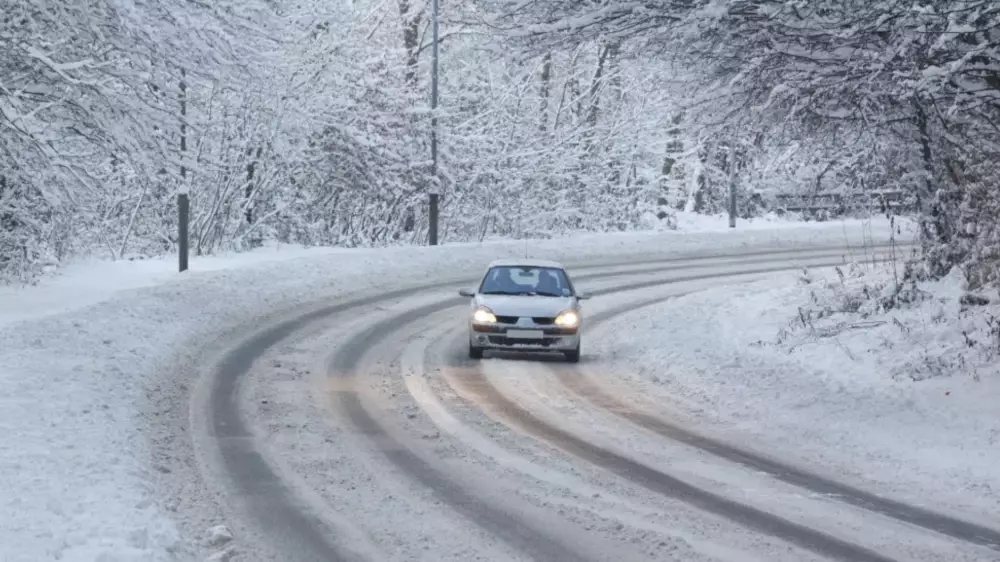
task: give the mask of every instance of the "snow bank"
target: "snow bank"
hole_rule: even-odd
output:
[[[707,232],[718,231],[721,225],[728,225],[728,215],[722,214],[712,216],[697,213],[679,211],[675,214],[679,232]],[[779,228],[802,228],[804,223],[800,220],[787,215],[782,217],[774,213],[769,213],[762,216],[750,219],[737,219],[737,228],[743,230],[769,230]],[[895,219],[905,221],[905,228],[909,230],[913,228],[912,224],[903,219]],[[830,223],[838,226],[841,222],[831,222],[825,227],[819,228],[829,228]],[[823,224],[821,223],[806,223],[810,224]]]
[[[913,223],[897,218],[894,227],[882,219],[805,223],[773,217],[738,222],[737,229],[729,229],[726,216],[709,216],[678,212],[679,230],[599,234],[587,233],[541,241],[492,240],[481,243],[448,243],[436,248],[407,246],[371,249],[352,249],[321,247],[308,248],[295,245],[272,245],[249,252],[190,258],[188,277],[199,277],[201,273],[238,268],[283,267],[278,264],[296,260],[330,260],[342,258],[353,264],[392,264],[400,258],[443,259],[451,250],[486,256],[531,255],[585,260],[591,257],[627,257],[655,253],[725,252],[750,247],[789,248],[828,244],[860,245],[874,240],[884,242],[893,235],[900,244],[915,242],[917,229]],[[52,271],[35,286],[0,285],[0,325],[78,309],[110,299],[118,292],[165,284],[179,280],[175,257],[123,261],[87,260],[72,262]]]
[[[235,256],[193,259],[189,273],[175,275],[173,260],[78,264],[64,268],[35,287],[0,287],[0,442],[0,561],[9,562],[52,560],[93,562],[187,560],[205,552],[191,543],[207,529],[223,523],[211,496],[192,482],[197,474],[175,474],[178,466],[193,465],[189,459],[171,459],[190,439],[167,420],[190,381],[162,378],[170,365],[190,357],[218,333],[254,322],[280,308],[392,287],[415,285],[463,274],[475,276],[488,261],[503,256],[528,254],[568,261],[613,260],[674,254],[742,251],[749,248],[782,248],[849,243],[856,246],[869,239],[887,240],[888,224],[851,221],[765,230],[740,229],[723,232],[597,235],[543,241],[445,245],[440,247],[355,250],[281,248]]]
[[[644,367],[625,376],[659,401],[656,407],[681,415],[705,431],[781,456],[827,475],[918,504],[991,523],[1000,519],[1000,489],[997,485],[1000,444],[1000,304],[966,305],[980,299],[967,297],[960,273],[935,283],[897,285],[895,280],[902,272],[883,266],[859,265],[851,268],[778,275],[770,280],[700,292],[630,314],[599,329],[605,338],[593,352],[618,359],[625,374],[636,364]]]

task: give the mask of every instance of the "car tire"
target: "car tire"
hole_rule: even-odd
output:
[[[483,354],[484,352],[482,348],[475,347],[470,342],[468,353],[470,359],[474,359],[478,360],[483,358]]]
[[[565,360],[571,363],[579,363],[581,354],[580,345],[579,345],[573,350],[564,352]]]

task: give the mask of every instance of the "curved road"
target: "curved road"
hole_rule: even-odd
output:
[[[843,561],[984,560],[1000,558],[1000,530],[889,499],[809,472],[733,444],[710,439],[669,420],[663,412],[636,410],[588,375],[601,358],[586,356],[581,367],[536,359],[475,362],[466,359],[462,311],[468,304],[454,293],[461,284],[442,282],[318,307],[261,330],[227,352],[212,374],[208,394],[194,398],[207,413],[207,427],[195,427],[205,462],[216,475],[233,513],[258,537],[261,551],[243,552],[247,560],[278,558],[286,561],[397,560],[839,560]],[[844,250],[829,248],[571,267],[575,282],[601,298],[588,302],[587,325],[613,321],[624,313],[718,283],[745,281],[786,270],[844,264]],[[600,437],[613,425],[636,446]],[[691,463],[711,468],[700,476],[681,468]]]

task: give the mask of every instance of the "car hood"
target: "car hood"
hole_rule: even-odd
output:
[[[489,308],[494,314],[502,316],[533,317],[554,317],[565,310],[574,308],[575,299],[571,297],[512,296],[508,295],[480,295],[476,297],[477,304]]]

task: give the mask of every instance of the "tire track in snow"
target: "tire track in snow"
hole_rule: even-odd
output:
[[[1000,550],[1000,531],[884,497],[847,484],[832,480],[758,453],[699,434],[653,414],[630,407],[604,390],[584,373],[583,367],[549,364],[561,383],[581,398],[638,426],[671,440],[683,443],[721,458],[768,474],[777,479],[824,496],[900,521],[908,523],[965,542]],[[596,314],[588,319],[593,324],[600,324],[636,310],[664,302],[673,297],[642,300]]]
[[[340,409],[349,417],[360,432],[379,446],[390,462],[430,489],[444,501],[508,544],[540,560],[586,560],[585,556],[543,534],[527,527],[510,514],[477,501],[474,496],[450,483],[444,474],[436,470],[425,460],[394,439],[367,410],[353,387],[358,368],[365,354],[380,341],[420,319],[448,308],[460,306],[453,298],[411,310],[381,321],[349,340],[334,358],[329,370]],[[659,286],[667,284],[725,277],[737,277],[793,270],[803,266],[818,267],[843,264],[843,252],[801,257],[801,263],[793,266],[786,262],[776,266],[776,260],[763,258],[748,260],[750,264],[761,263],[760,267],[738,271],[709,272],[667,278],[648,279],[594,292],[602,294]],[[809,548],[822,554],[842,551],[850,554],[849,560],[860,562],[893,562],[890,558],[883,557],[830,536],[826,549]],[[610,278],[692,268],[672,265],[627,272],[613,271],[577,276],[580,280]],[[729,518],[748,527],[761,530],[760,526],[746,524],[756,515],[770,521],[785,521],[766,513],[714,495],[712,497],[738,511],[742,508],[750,510],[744,520]],[[788,522],[803,532],[826,536],[805,527]],[[723,263],[704,265],[704,269],[732,267]],[[704,510],[707,504],[700,505],[689,498],[678,497]],[[770,532],[764,532],[783,539],[781,532]],[[694,492],[699,489],[676,480]],[[613,454],[588,444],[592,450]]]
[[[746,526],[783,539],[821,554],[855,562],[892,562],[892,559],[845,541],[703,490],[641,464],[591,444],[534,417],[505,398],[467,360],[463,366],[469,368],[468,388],[487,403],[496,406],[509,419],[529,432],[555,443],[561,448],[657,492],[678,499]],[[561,559],[569,553],[565,547],[538,533],[530,532],[507,514],[481,505],[471,505],[469,496],[463,491],[451,485],[423,459],[394,441],[365,409],[356,392],[342,389],[339,393],[341,407],[352,419],[357,427],[382,447],[389,460],[421,482],[469,517],[480,522],[502,539],[543,559]],[[331,376],[350,381],[367,350],[390,334],[426,316],[456,305],[453,298],[442,302],[421,307],[381,322],[353,338],[335,358],[330,370]],[[798,267],[782,264],[735,272],[715,272],[637,282],[594,293],[605,294],[681,282],[730,276],[734,277],[791,270]],[[836,265],[843,262],[820,257],[808,260],[813,267]],[[591,278],[621,276],[621,271],[587,276]]]
[[[394,439],[365,407],[354,387],[357,369],[366,353],[380,341],[424,317],[451,307],[461,307],[461,302],[452,298],[420,307],[381,321],[349,340],[334,358],[329,368],[333,391],[340,410],[346,414],[361,434],[380,447],[390,462],[411,476],[461,513],[510,545],[540,560],[587,560],[586,556],[523,524],[510,514],[478,501],[474,496],[450,483],[444,474],[436,470],[425,460]],[[603,293],[653,287],[671,283],[709,279],[725,276],[744,276],[785,271],[806,265],[816,267],[842,263],[844,252],[830,252],[800,257],[803,263],[793,266],[786,264],[774,265],[775,259],[755,256],[745,262],[749,264],[772,264],[743,271],[725,273],[713,272],[679,277],[648,279],[596,292]],[[698,265],[668,265],[638,269],[606,271],[576,276],[581,280],[634,276],[679,270],[722,268],[731,267],[724,263]],[[415,289],[407,294],[391,293],[392,299],[415,295],[420,291]],[[350,313],[350,304],[333,308],[349,307],[339,312]],[[365,306],[373,304],[370,299],[360,303]]]
[[[514,515],[483,501],[450,481],[447,475],[435,469],[431,464],[399,442],[368,412],[355,389],[356,377],[364,356],[374,344],[415,321],[446,308],[456,306],[454,298],[411,310],[401,315],[381,321],[350,339],[333,359],[329,369],[330,377],[337,380],[335,393],[339,407],[350,419],[357,430],[377,445],[391,463],[429,489],[439,498],[495,536],[538,560],[589,560],[587,555],[557,541],[546,534],[526,525]]]
[[[465,391],[474,396],[477,403],[526,433],[656,493],[679,500],[747,527],[784,540],[822,555],[847,562],[892,562],[892,559],[865,548],[804,526],[755,508],[701,489],[670,475],[591,443],[538,418],[522,408],[500,393],[471,360],[459,355],[454,355],[450,367],[462,373],[461,382]]]
[[[897,560],[936,562],[944,560],[975,562],[994,559],[982,547],[958,541],[825,496],[809,493],[801,488],[679,442],[666,439],[586,402],[560,383],[549,366],[562,364],[558,357],[539,355],[482,361],[483,373],[499,392],[536,417],[594,444],[683,480],[694,486],[754,507],[880,553]],[[683,503],[643,490],[657,506],[675,504],[674,512],[691,511]],[[800,548],[772,555],[771,560],[804,560],[808,558]],[[453,356],[464,355],[463,341],[459,336],[447,346]],[[617,481],[636,489],[628,480],[602,470],[613,480],[601,479],[607,487]],[[624,299],[608,297],[608,308],[624,304]],[[509,426],[506,420],[490,412],[489,418],[505,427]],[[630,405],[628,387],[623,387],[620,396]],[[466,395],[464,401],[474,403],[475,397]],[[544,447],[551,444],[534,439]],[[598,361],[585,364],[600,366]],[[677,289],[689,290],[690,285]],[[655,400],[649,407],[656,408]],[[516,426],[511,428],[523,434]]]
[[[314,323],[333,316],[350,314],[357,309],[393,299],[405,299],[447,284],[460,284],[461,280],[453,279],[409,288],[378,293],[351,301],[326,305],[318,304],[308,312],[276,322],[255,332],[223,355],[202,384],[206,387],[205,396],[194,396],[193,413],[196,447],[200,459],[206,463],[210,472],[218,471],[223,492],[233,497],[232,507],[268,534],[273,546],[283,552],[284,559],[298,562],[355,560],[361,558],[338,542],[337,534],[303,503],[295,492],[267,462],[239,411],[238,394],[242,378],[269,349],[291,338]],[[835,247],[802,248],[749,252],[741,254],[685,255],[642,261],[579,264],[580,269],[592,270],[600,268],[639,267],[630,271],[609,271],[579,275],[578,280],[604,278],[687,269],[706,269],[725,266],[724,261],[730,257],[745,264],[770,263],[802,254],[804,261],[824,252],[829,256],[850,254],[850,249],[839,250]],[[649,281],[632,285],[630,290],[678,281],[720,277],[726,273],[709,273],[679,278]],[[365,413],[358,402],[345,395],[340,400],[364,424]],[[739,273],[765,273],[796,269],[788,264],[777,267],[765,267]],[[510,528],[515,539],[520,535],[516,522],[504,521]],[[373,343],[357,337],[353,343],[360,349]],[[430,482],[434,482],[433,472],[423,472]],[[888,251],[889,247],[881,246],[874,250]],[[453,304],[442,302],[438,310]],[[379,431],[372,427],[375,438]]]
[[[442,342],[452,342],[460,338],[460,329],[429,323],[439,327],[422,332],[428,337],[416,339],[404,347],[400,360],[400,369],[406,389],[435,426],[501,466],[558,489],[564,489],[582,497],[598,497],[616,504],[614,508],[606,508],[600,513],[637,529],[680,540],[695,552],[715,559],[749,562],[766,560],[723,545],[711,540],[705,540],[667,524],[649,522],[661,509],[638,504],[622,496],[618,496],[604,487],[592,484],[579,476],[543,465],[522,454],[511,451],[471,427],[452,413],[438,397],[428,382],[428,352],[433,342],[438,349],[442,349]],[[431,364],[441,365],[443,361],[438,360],[439,352],[434,352],[435,360]],[[447,378],[449,374],[444,371],[443,376]]]

